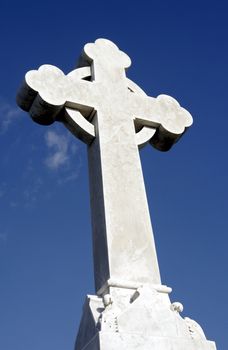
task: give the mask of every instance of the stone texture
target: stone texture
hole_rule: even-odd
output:
[[[17,98],[18,103],[23,109],[29,112],[34,121],[47,125],[56,120],[63,122],[68,128],[75,135],[88,144],[88,152],[90,175],[91,209],[92,215],[95,282],[97,292],[109,278],[122,281],[160,284],[160,277],[140,160],[139,156],[138,147],[145,145],[148,141],[159,149],[167,150],[177,141],[192,122],[192,116],[174,99],[165,95],[161,95],[156,98],[148,97],[137,85],[126,78],[125,69],[130,66],[131,62],[128,56],[117,48],[116,44],[104,39],[98,39],[95,43],[85,45],[80,61],[80,67],[66,75],[59,68],[49,65],[43,65],[37,70],[28,71]]]
[[[114,350],[118,349],[125,350],[194,350],[215,350],[215,346],[214,342],[207,341],[201,340],[191,340],[184,338],[175,339],[168,337],[167,338],[161,337],[146,337],[142,335],[134,334],[113,334],[106,332],[99,332],[83,350],[98,350],[96,349]]]
[[[162,94],[156,98],[147,96],[137,85],[126,77],[126,70],[131,64],[130,58],[113,43],[105,39],[99,39],[85,46],[79,60],[78,68],[66,75],[56,66],[44,65],[27,73],[16,100],[20,107],[28,112],[34,121],[47,126],[55,121],[62,122],[73,134],[87,144],[88,150],[93,238],[94,273],[97,296],[89,296],[86,301],[74,350],[105,350],[134,349],[147,350],[151,349],[162,350],[215,350],[215,343],[207,341],[203,331],[197,323],[189,318],[184,319],[180,316],[183,306],[179,303],[171,304],[169,298],[170,288],[161,284],[160,276],[139,154],[139,148],[149,143],[159,150],[167,151],[176,143],[192,123],[192,116],[173,98]]]
[[[102,297],[88,296],[84,305],[83,316],[79,330],[75,346],[75,350],[96,350],[100,349],[111,350],[121,349],[134,350],[134,349],[147,350],[153,349],[160,350],[181,350],[185,349],[190,350],[216,350],[215,343],[207,340],[201,327],[195,321],[188,318],[182,318],[179,313],[180,307],[180,303],[171,304],[167,293],[163,291],[158,291],[150,285],[139,287],[137,290],[133,289],[110,288],[110,294],[106,294]]]

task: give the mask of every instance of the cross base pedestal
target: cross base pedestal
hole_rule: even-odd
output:
[[[148,285],[133,289],[110,287],[101,297],[95,296],[87,296],[83,311],[83,314],[74,350],[163,350],[216,350],[215,343],[207,340],[202,329],[198,323],[188,318],[182,318],[179,313],[181,312],[183,307],[180,303],[175,303],[171,304],[167,291],[169,288],[162,286],[156,288]]]
[[[148,337],[141,335],[136,334],[118,333],[116,334],[104,332],[99,332],[91,341],[91,342],[84,347],[83,350],[215,350],[216,348],[214,342],[203,340],[195,339],[191,339],[164,337]]]

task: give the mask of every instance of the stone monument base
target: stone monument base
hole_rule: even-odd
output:
[[[172,289],[161,285],[156,286],[146,285],[135,288],[134,284],[124,285],[109,282],[100,290],[101,296],[87,296],[75,346],[75,350],[164,350],[216,350],[215,343],[207,340],[203,331],[199,324],[188,317],[182,318],[179,313],[183,310],[183,306],[178,302],[171,304],[168,294]]]
[[[142,335],[134,334],[128,334],[118,333],[114,334],[109,332],[98,332],[95,336],[82,350],[145,350],[194,350],[215,350],[216,348],[214,342],[206,341],[207,340],[174,338],[168,337],[167,338],[161,337],[147,337]]]

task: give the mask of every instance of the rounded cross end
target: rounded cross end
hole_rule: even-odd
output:
[[[100,62],[103,61],[107,64],[118,66],[126,69],[126,68],[130,67],[131,63],[131,60],[129,56],[118,48],[113,42],[107,39],[100,38],[95,41],[95,43],[89,43],[84,46],[84,49],[83,54],[87,61],[91,63],[91,62],[96,60]]]

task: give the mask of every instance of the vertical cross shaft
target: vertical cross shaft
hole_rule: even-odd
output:
[[[114,55],[109,55],[109,61],[105,62],[104,55],[93,59],[93,79],[105,87],[102,105],[98,110],[94,118],[96,137],[92,144],[88,146],[88,150],[90,185],[93,237],[95,284],[97,292],[110,278],[119,284],[123,283],[141,283],[160,284],[160,277],[148,207],[138,148],[136,141],[133,116],[129,117],[128,111],[123,109],[127,99],[126,77],[124,69]]]
[[[88,148],[89,168],[91,201],[93,236],[95,279],[96,290],[100,289],[105,282],[110,278],[115,280],[124,281],[160,284],[160,278],[147,201],[138,150],[135,140],[135,132],[133,123],[126,129],[119,130],[116,134],[114,126],[111,132],[102,126],[102,119],[106,117],[100,113],[95,116],[95,122],[96,128],[99,132],[95,140]],[[109,113],[109,119],[114,124],[116,115]]]

